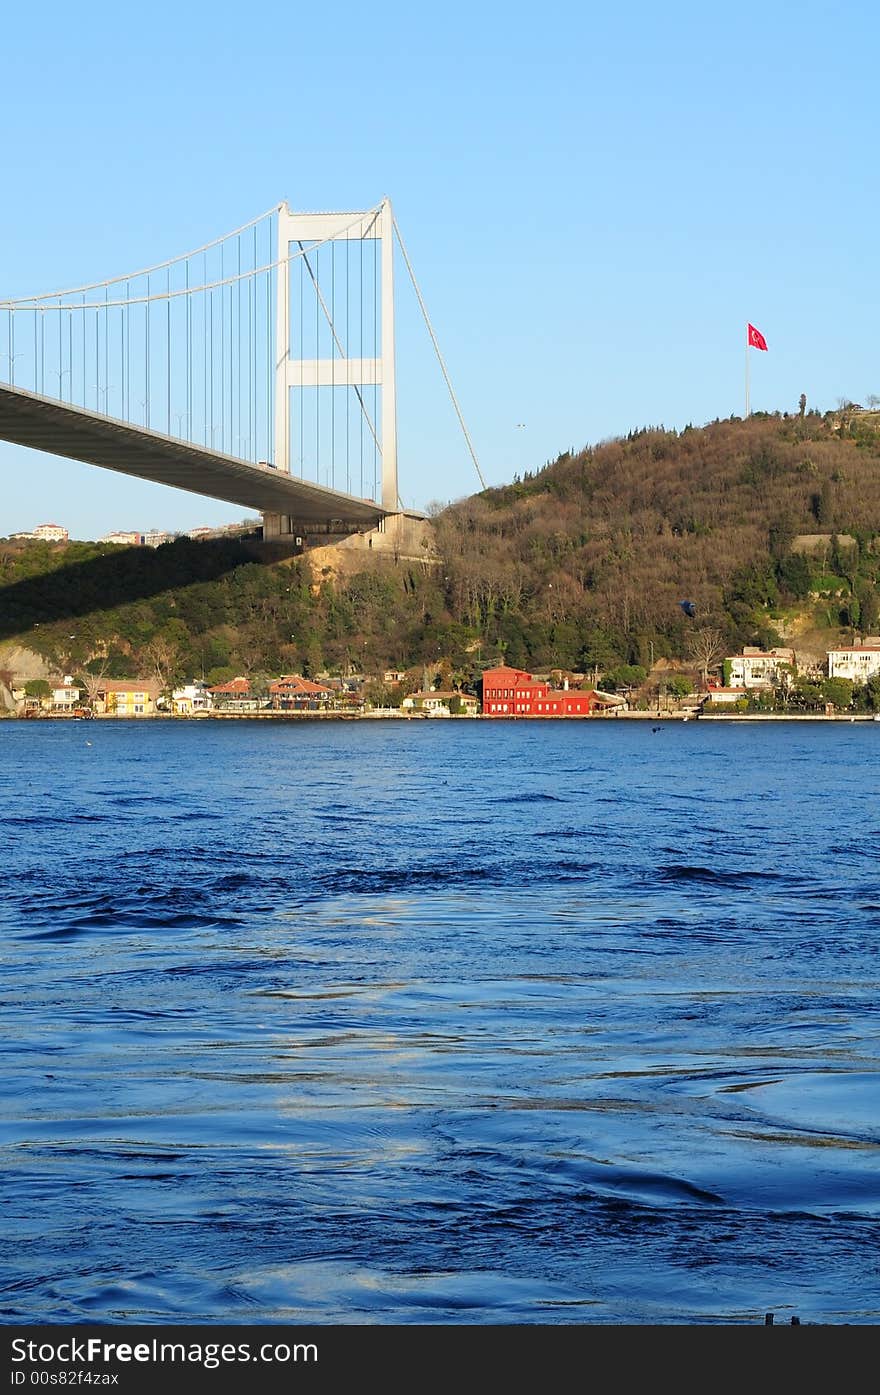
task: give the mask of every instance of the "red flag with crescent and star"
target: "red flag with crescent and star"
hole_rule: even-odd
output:
[[[760,350],[767,351],[768,346],[766,340],[761,332],[749,322],[747,329],[747,341],[749,346],[754,347]]]

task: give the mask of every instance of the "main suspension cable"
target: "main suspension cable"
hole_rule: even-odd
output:
[[[397,221],[393,217],[393,227],[421,310],[427,327],[454,407],[481,485],[484,490],[488,487],[480,469],[475,451],[449,377],[443,357],[401,235]]]

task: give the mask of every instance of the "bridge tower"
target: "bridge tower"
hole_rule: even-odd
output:
[[[379,423],[370,426],[381,458],[381,507],[392,514],[399,510],[397,450],[394,321],[393,215],[390,200],[385,198],[377,209],[361,213],[307,213],[291,211],[286,201],[279,206],[277,218],[277,271],[275,321],[274,464],[278,470],[291,474],[291,396],[304,390],[343,387],[354,389],[363,407],[360,388],[379,388]],[[330,242],[380,243],[378,312],[380,324],[379,353],[372,357],[350,355],[349,347],[334,325],[326,296],[309,261],[309,250]],[[292,348],[291,301],[291,267],[293,259],[304,261],[311,277],[315,300],[328,323],[333,342],[331,356],[305,356],[302,347],[295,357]],[[284,515],[264,514],[264,537],[285,536],[299,531],[296,519]]]

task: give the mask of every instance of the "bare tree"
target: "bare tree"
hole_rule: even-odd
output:
[[[722,633],[716,629],[705,628],[695,632],[688,639],[688,651],[700,671],[704,685],[707,683],[709,670],[716,667],[724,655],[724,645]]]
[[[165,637],[157,634],[145,647],[143,652],[151,667],[160,686],[164,690],[169,686],[173,671],[179,659],[179,651],[176,645]]]

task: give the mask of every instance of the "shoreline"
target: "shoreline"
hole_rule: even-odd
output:
[[[86,718],[62,712],[41,714],[32,717],[6,711],[0,713],[0,721],[26,722],[82,722],[121,721],[135,723],[150,721],[196,723],[204,721],[326,721],[485,721],[498,724],[563,722],[574,723],[645,721],[660,723],[710,722],[715,723],[813,722],[868,723],[880,720],[880,714],[866,713],[850,714],[786,713],[660,713],[636,711],[597,715],[502,716],[481,714],[451,714],[447,716],[414,711],[361,713],[333,711],[295,712],[260,711],[248,712],[203,712],[195,714],[177,714],[157,712],[135,716],[115,714],[93,714]]]

